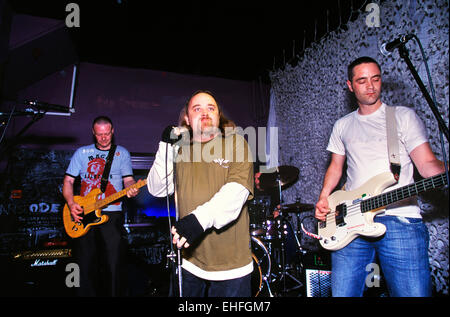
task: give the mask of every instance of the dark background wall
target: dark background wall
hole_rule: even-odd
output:
[[[33,144],[41,142],[50,149],[72,149],[92,141],[91,125],[94,118],[101,114],[109,116],[115,125],[116,142],[125,146],[131,152],[155,152],[163,129],[170,124],[177,124],[179,112],[193,92],[200,89],[206,89],[212,91],[228,116],[236,121],[240,127],[256,126],[258,111],[262,111],[263,104],[268,104],[268,86],[261,87],[255,83],[209,77],[193,76],[157,71],[114,67],[80,62],[78,66],[78,74],[73,105],[74,113],[68,116],[47,115],[32,126],[27,132],[28,137],[33,136]],[[37,100],[59,105],[68,105],[70,96],[73,67],[69,66],[53,74],[19,91],[18,100]],[[8,130],[8,137],[14,136],[31,119],[27,118],[16,118]]]
[[[114,42],[114,33],[119,31],[112,26],[109,33],[105,32],[91,38],[88,33],[96,33],[106,21],[99,20],[98,12],[94,11],[89,23],[89,10],[93,8],[84,6],[84,27],[69,29],[62,20],[14,13],[11,9],[2,13],[9,18],[9,24],[4,18],[3,29],[6,36],[2,38],[3,74],[1,109],[3,120],[7,121],[10,110],[22,111],[30,108],[22,101],[33,100],[74,108],[70,115],[45,115],[28,129],[18,144],[29,146],[44,146],[50,149],[73,149],[91,141],[90,125],[94,117],[101,114],[110,116],[116,126],[116,141],[128,148],[130,152],[154,152],[162,130],[166,125],[177,123],[179,111],[194,91],[205,88],[213,92],[229,117],[242,127],[255,126],[265,122],[264,113],[268,105],[269,84],[256,80],[227,79],[216,76],[192,75],[134,66],[114,66],[114,58],[121,61],[128,60],[128,64],[133,65],[133,59],[143,59],[142,52],[150,49],[145,45],[136,46],[146,40],[130,31],[128,36],[131,41],[125,42],[123,33],[118,33]],[[80,46],[88,50],[77,39],[78,32],[91,41],[92,51],[96,52],[95,41],[101,42],[113,35],[111,51],[103,58],[108,64],[85,62],[86,58],[80,51]],[[32,117],[14,116],[6,128],[2,144],[16,136]],[[208,51],[207,47],[198,48],[192,47],[178,53],[178,57],[159,57],[164,64],[173,58],[173,64],[179,63],[183,56],[195,50]],[[157,65],[158,57],[152,55],[151,48],[146,59]],[[50,9],[59,8],[61,18],[65,16],[64,6],[49,6]],[[226,55],[214,62],[227,64]],[[164,43],[156,42],[157,46],[164,47]],[[76,77],[72,76],[76,65]]]

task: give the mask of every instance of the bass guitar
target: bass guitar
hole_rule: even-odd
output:
[[[140,180],[134,184],[116,193],[101,199],[103,194],[99,188],[94,189],[87,196],[74,196],[74,201],[83,208],[83,216],[81,222],[75,222],[72,217],[70,210],[66,202],[63,211],[63,221],[65,230],[68,235],[73,238],[77,238],[86,234],[92,226],[100,225],[104,223],[108,220],[108,216],[101,213],[102,208],[126,195],[128,189],[135,188],[141,188],[147,184],[147,179],[143,180]]]
[[[372,221],[376,215],[384,211],[387,206],[393,203],[410,197],[432,189],[441,187],[447,185],[448,183],[445,173],[421,180],[415,183],[401,187],[382,194],[383,190],[397,182],[392,173],[388,172],[378,175],[372,178],[360,187],[352,191],[338,190],[328,197],[330,211],[325,220],[318,223],[318,233],[319,241],[322,247],[329,250],[338,250],[344,247],[358,236],[379,237],[385,233],[386,228],[383,224]]]

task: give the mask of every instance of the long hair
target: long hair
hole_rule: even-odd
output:
[[[199,90],[192,94],[191,96],[181,110],[179,116],[178,125],[184,127],[188,129],[191,136],[192,136],[192,129],[187,123],[184,116],[187,116],[189,103],[191,102],[192,98],[201,93],[204,93],[210,95],[216,101],[219,113],[219,128],[223,136],[227,133],[236,128],[236,126],[234,122],[226,117],[223,112],[221,107],[214,96],[210,91],[206,90]]]

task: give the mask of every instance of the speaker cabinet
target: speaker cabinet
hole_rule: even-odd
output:
[[[306,297],[331,297],[331,271],[327,271],[314,269],[305,269],[306,293]]]
[[[52,250],[43,250],[27,251],[16,255],[10,263],[9,294],[4,294],[7,296],[55,297],[68,296],[73,296],[75,293],[75,287],[69,287],[66,283],[66,279],[70,272],[66,270],[68,264],[74,262],[70,249],[54,249]]]
[[[304,258],[306,297],[331,297],[331,257],[329,252],[324,251],[322,252],[308,252]]]

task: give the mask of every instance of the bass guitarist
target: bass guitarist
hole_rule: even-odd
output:
[[[83,208],[74,199],[74,182],[76,177],[81,176],[81,196],[86,196],[93,190],[101,187],[103,177],[103,192],[105,197],[122,190],[124,185],[128,187],[135,184],[129,152],[123,146],[113,146],[114,127],[111,120],[105,116],[101,116],[94,119],[92,126],[92,130],[96,143],[84,146],[76,150],[66,171],[63,183],[63,194],[72,217],[75,222],[80,222],[83,217]],[[121,233],[123,229],[123,218],[121,201],[110,204],[101,211],[108,216],[108,221],[91,229],[83,236],[74,240],[74,254],[78,262],[80,275],[80,285],[78,292],[80,296],[118,296],[123,295],[122,276],[122,266],[124,247]],[[113,147],[111,155],[112,161],[108,175],[103,176],[106,163],[111,147]],[[127,190],[127,197],[131,198],[137,195],[139,190],[133,187]]]
[[[429,234],[422,220],[416,198],[401,201],[395,205],[388,207],[384,213],[377,216],[375,221],[386,225],[386,232],[382,237],[374,238],[358,237],[342,249],[332,252],[332,295],[338,297],[354,297],[363,295],[367,273],[366,266],[371,263],[375,263],[377,254],[390,296],[400,296],[417,297],[428,296],[432,294],[428,252]],[[338,120],[334,125],[327,149],[331,154],[331,161],[324,178],[323,185],[316,207],[315,216],[321,221],[325,221],[327,215],[330,211],[327,199],[338,184],[342,175],[345,162],[347,166],[345,191],[355,190],[371,178],[381,173],[390,171],[390,163],[388,153],[386,121],[385,114],[387,105],[380,100],[382,79],[380,65],[371,57],[361,57],[352,62],[348,67],[348,76],[347,85],[350,91],[354,93],[359,109]],[[413,163],[423,177],[429,177],[444,172],[444,165],[434,155],[429,144],[424,125],[412,109],[404,107],[395,107],[395,120],[397,128],[401,171],[397,184],[387,190],[413,183]]]

